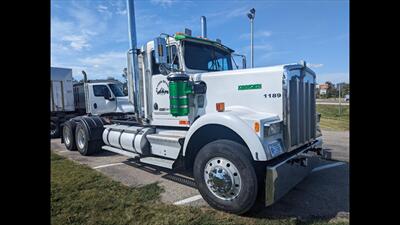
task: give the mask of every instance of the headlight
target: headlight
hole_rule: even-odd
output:
[[[265,124],[264,127],[264,136],[266,137],[271,136],[277,134],[281,132],[282,122],[278,122],[278,123],[269,124]]]

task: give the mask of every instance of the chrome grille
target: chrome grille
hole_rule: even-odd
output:
[[[297,68],[296,72],[287,72],[284,88],[284,93],[287,100],[285,105],[284,103],[284,120],[286,137],[287,139],[286,146],[289,151],[293,149],[309,142],[316,138],[316,118],[315,95],[315,76],[313,73],[307,72],[308,68]]]

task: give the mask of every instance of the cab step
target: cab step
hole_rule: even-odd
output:
[[[180,151],[182,147],[186,134],[187,131],[175,130],[164,130],[162,131],[158,131],[157,133],[153,134],[148,134],[146,137],[149,142],[150,142],[151,148],[151,154],[156,155],[172,159],[177,159]]]
[[[170,160],[156,157],[143,157],[145,158],[140,158],[139,161],[144,163],[158,166],[166,168],[171,169],[173,168],[174,160]]]

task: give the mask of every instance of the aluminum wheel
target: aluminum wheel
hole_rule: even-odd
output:
[[[208,188],[215,196],[223,200],[231,200],[237,197],[241,189],[242,184],[240,175],[235,165],[230,161],[224,158],[220,157],[216,157],[209,160],[206,165],[204,171],[204,178]]]
[[[79,129],[77,139],[77,143],[79,147],[79,149],[84,149],[86,142],[86,138],[85,133],[83,129]]]
[[[65,126],[63,130],[63,135],[64,141],[66,145],[70,145],[71,142],[69,134],[70,134],[70,128],[67,126]]]

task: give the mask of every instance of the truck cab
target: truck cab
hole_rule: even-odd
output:
[[[150,41],[145,45],[141,47],[141,51],[138,58],[141,83],[140,91],[149,90],[149,93],[144,92],[141,96],[143,96],[142,102],[144,102],[143,109],[145,115],[152,125],[163,125],[183,127],[187,127],[190,125],[180,121],[194,121],[195,117],[200,114],[195,112],[187,116],[183,116],[175,117],[170,114],[169,107],[169,82],[167,78],[168,73],[173,72],[184,73],[190,75],[212,72],[233,70],[232,54],[234,51],[218,42],[202,38],[198,38],[183,34],[178,32],[173,36],[166,37],[168,44],[165,46],[166,58],[168,65],[157,63],[156,58],[157,53],[155,50],[155,41]],[[202,111],[201,107],[204,103],[202,100],[204,96],[198,96],[191,104],[195,104],[196,109]],[[170,60],[171,56],[173,60]]]
[[[133,112],[133,105],[129,103],[128,98],[123,92],[123,85],[119,82],[107,81],[109,82],[103,82],[90,82],[85,84],[87,92],[86,105],[86,112],[95,115],[100,115],[106,113]]]

